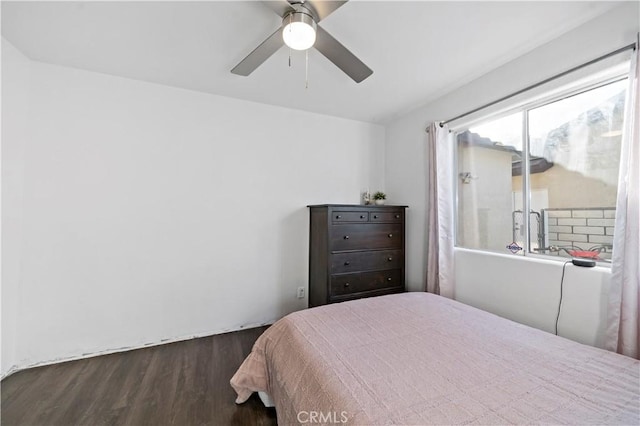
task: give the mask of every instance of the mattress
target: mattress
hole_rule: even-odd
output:
[[[250,354],[230,381],[237,394],[237,403],[242,403],[255,391],[267,392],[275,404],[279,425],[305,423],[396,424],[640,424],[640,361],[579,343],[522,325],[443,297],[425,293],[404,293],[323,306],[293,313],[275,323],[257,340]]]

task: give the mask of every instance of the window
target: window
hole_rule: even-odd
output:
[[[522,255],[532,253],[569,257],[580,255],[605,260],[611,259],[620,153],[627,79],[620,79],[539,105],[529,105],[516,112],[457,133],[457,246]]]

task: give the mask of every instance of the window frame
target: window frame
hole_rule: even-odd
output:
[[[572,86],[568,88],[545,92],[527,101],[520,103],[512,108],[504,109],[496,113],[484,115],[464,126],[451,128],[455,145],[453,156],[453,178],[455,216],[454,225],[454,248],[491,253],[500,253],[486,249],[465,247],[459,243],[459,178],[459,156],[458,135],[476,126],[496,120],[517,113],[522,113],[522,177],[523,211],[530,211],[531,202],[530,167],[529,114],[531,110],[543,107],[619,81],[628,80],[629,61],[624,61],[618,72],[611,73],[605,76],[594,76],[584,82]],[[560,262],[564,262],[569,258],[530,251],[531,243],[531,216],[526,213],[523,217],[525,226],[523,254],[517,256],[544,259],[552,259]],[[610,267],[611,261],[607,259],[598,259],[598,265]],[[625,93],[625,105],[628,98],[628,84]]]

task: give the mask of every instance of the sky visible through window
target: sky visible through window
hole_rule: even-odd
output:
[[[536,128],[530,130],[530,139],[533,143],[530,148],[532,155],[542,155],[544,141],[546,134],[537,134],[536,129],[551,129],[558,127],[575,119],[577,115],[596,107],[603,108],[613,108],[614,104],[608,101],[625,91],[627,86],[627,80],[625,79],[595,89],[572,96],[536,109]],[[522,111],[470,128],[469,130],[504,146],[513,146],[517,151],[522,151]],[[612,134],[622,129],[612,129]]]

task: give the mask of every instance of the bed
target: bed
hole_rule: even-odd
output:
[[[403,293],[323,306],[290,314],[265,331],[232,379],[231,384],[237,393],[237,403],[243,403],[254,391],[266,392],[275,403],[278,423],[282,425],[305,423],[344,423],[357,425],[396,424],[640,424],[640,362],[631,358],[582,344],[516,323],[449,299],[426,293]]]

